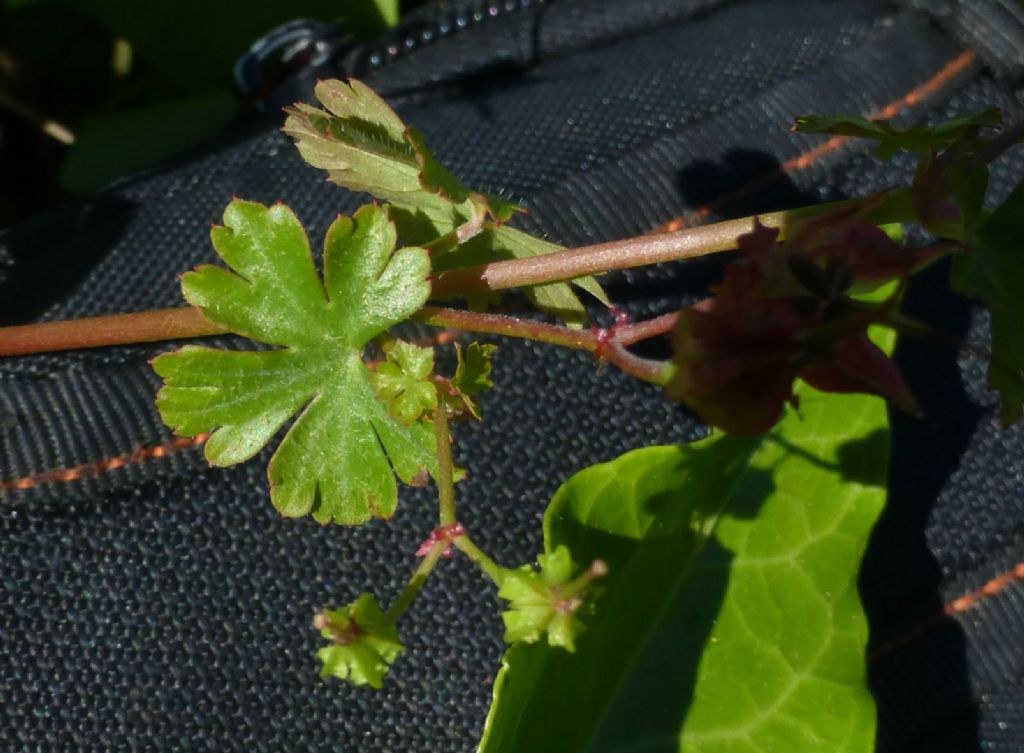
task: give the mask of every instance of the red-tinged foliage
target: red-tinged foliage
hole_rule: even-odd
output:
[[[834,344],[830,360],[810,363],[800,371],[799,377],[817,389],[827,392],[878,394],[902,409],[912,413],[918,412],[917,402],[907,386],[894,362],[864,334],[846,337]]]
[[[875,227],[840,219],[837,225],[814,221],[801,228],[782,246],[777,245],[778,231],[758,225],[738,242],[743,259],[726,267],[724,282],[712,291],[716,295],[681,312],[674,336],[676,370],[665,389],[667,397],[688,404],[705,421],[733,434],[750,436],[767,432],[780,417],[786,403],[793,401],[793,381],[800,377],[818,389],[833,392],[862,392],[881,395],[904,409],[915,411],[916,403],[894,363],[867,338],[867,327],[877,317],[836,303],[853,278],[876,281],[906,276],[918,260]]]
[[[804,324],[789,301],[751,299],[750,303],[728,296],[720,296],[703,301],[682,312],[674,334],[676,372],[665,388],[667,398],[688,404],[707,423],[739,435],[757,435],[769,430],[780,418],[785,402],[792,397],[792,384],[799,370],[797,337]]]
[[[760,295],[766,297],[783,297],[808,294],[825,299],[834,298],[850,289],[870,290],[885,282],[906,277],[945,253],[941,248],[911,249],[899,244],[877,226],[862,220],[863,214],[878,202],[872,202],[870,206],[845,207],[796,224],[789,231],[787,241],[778,245],[779,229],[766,227],[755,221],[754,231],[738,238],[738,248],[745,262],[757,271],[746,272],[747,284],[752,284],[756,275]]]

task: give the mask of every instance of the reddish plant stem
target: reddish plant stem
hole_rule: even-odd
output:
[[[436,326],[454,327],[468,331],[509,336],[577,349],[597,354],[601,359],[614,365],[624,372],[642,380],[656,384],[664,384],[666,364],[661,361],[645,359],[630,353],[624,346],[667,333],[674,327],[679,315],[675,313],[638,323],[619,325],[609,332],[609,340],[602,344],[594,332],[581,330],[500,315],[470,312],[434,307],[424,307],[412,319]]]
[[[24,355],[45,352],[192,338],[225,333],[225,329],[205,318],[199,309],[191,307],[161,309],[132,313],[15,326],[0,328],[0,356]]]
[[[748,217],[656,235],[649,235],[566,250],[542,256],[497,262],[439,273],[433,280],[432,295],[441,298],[479,290],[498,290],[567,280],[588,275],[697,257],[735,249],[737,237],[753,230],[755,218],[768,227],[782,227],[790,212],[777,212],[753,217]]]
[[[672,331],[678,321],[680,312],[673,312],[648,320],[620,326],[615,331],[613,341],[624,346],[630,345],[643,340],[666,334]]]
[[[625,373],[643,381],[658,385],[665,385],[671,373],[670,362],[642,358],[631,353],[620,343],[614,340],[602,351],[601,358],[615,366]]]
[[[1015,145],[1021,143],[1024,138],[1024,119],[1004,128],[985,144],[982,154],[984,160],[989,164],[1003,154],[1006,150]]]
[[[0,328],[0,356],[26,355],[45,352],[193,338],[226,333],[224,328],[206,319],[199,308],[185,307]],[[526,319],[427,306],[411,317],[416,321],[434,326],[536,341],[591,352],[598,351],[598,342],[594,333]],[[646,381],[655,381],[662,364],[637,357],[620,347],[669,332],[677,315],[671,314],[656,319],[617,327],[609,344],[600,354],[603,359]]]
[[[597,348],[596,338],[590,331],[576,330],[561,326],[503,315],[479,313],[431,306],[425,306],[411,318],[416,321],[433,326],[443,327],[488,334],[501,335],[540,342],[593,352]]]

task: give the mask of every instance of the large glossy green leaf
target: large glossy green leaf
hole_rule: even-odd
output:
[[[481,748],[486,753],[541,751],[600,753],[635,751],[862,753],[873,749],[876,710],[866,684],[865,651],[867,627],[855,580],[868,535],[884,504],[888,438],[885,402],[870,396],[825,394],[800,386],[801,412],[791,410],[771,433],[757,439],[719,435],[691,445],[641,449],[576,474],[557,492],[545,516],[547,551],[566,544],[579,564],[601,557],[610,567],[595,612],[572,655],[541,643],[513,646],[505,656]]]
[[[321,522],[360,523],[371,517],[390,517],[398,501],[395,474],[408,483],[428,469],[436,473],[433,428],[429,421],[403,422],[377,396],[361,351],[370,340],[422,307],[429,293],[429,261],[423,248],[395,249],[395,231],[382,207],[364,206],[352,218],[341,216],[329,228],[325,243],[323,280],[316,270],[304,230],[295,215],[284,205],[269,207],[235,199],[224,212],[224,227],[215,227],[211,233],[215,249],[233,271],[209,265],[183,275],[184,296],[210,319],[235,333],[281,349],[260,352],[216,350],[192,345],[154,359],[153,368],[166,380],[156,402],[164,421],[185,436],[213,432],[205,448],[206,458],[214,465],[231,465],[252,457],[291,419],[299,414],[272,458],[268,469],[272,501],[283,515],[311,515]]]

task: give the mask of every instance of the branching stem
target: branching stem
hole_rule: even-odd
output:
[[[447,415],[445,395],[442,391],[438,389],[438,402],[434,412],[434,420],[439,472],[437,482],[439,497],[439,526],[448,526],[457,522],[453,472],[452,442]]]

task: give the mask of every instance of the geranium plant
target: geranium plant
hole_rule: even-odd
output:
[[[181,278],[187,308],[0,330],[3,355],[230,333],[253,342],[235,351],[188,345],[152,362],[164,382],[155,402],[165,422],[180,435],[205,437],[205,457],[218,467],[244,462],[277,441],[268,469],[269,500],[283,515],[351,526],[399,514],[399,483],[438,487],[438,526],[410,544],[421,562],[390,605],[365,592],[349,605],[323,608],[312,621],[326,642],[319,655],[323,677],[379,688],[403,653],[401,619],[441,561],[462,554],[476,564],[504,602],[505,654],[480,750],[488,752],[537,750],[868,751],[874,745],[875,713],[864,670],[867,627],[855,580],[870,530],[886,502],[887,408],[915,412],[918,406],[890,355],[896,335],[943,337],[899,312],[908,279],[939,258],[953,257],[953,287],[991,307],[990,382],[1001,395],[1003,423],[1018,422],[1024,412],[1024,186],[993,210],[985,209],[988,164],[1021,138],[1022,126],[1003,127],[995,110],[910,129],[860,118],[807,116],[796,121],[796,130],[875,139],[880,160],[907,150],[919,161],[912,185],[876,195],[589,247],[567,250],[510,225],[521,206],[464,185],[438,162],[416,130],[406,125],[377,94],[359,82],[323,81],[316,88],[321,107],[295,105],[284,126],[305,159],[343,186],[379,200],[331,223],[318,264],[300,221],[288,207],[233,200],[211,237],[222,264],[202,266]],[[487,391],[502,374],[491,366],[495,345],[470,338],[500,335],[584,350],[687,406],[716,431],[693,445],[642,448],[574,475],[554,495],[544,518],[545,549],[534,562],[498,564],[476,544],[456,512],[457,483],[474,458],[460,456],[451,426],[486,419]],[[733,251],[709,298],[672,314],[635,322],[613,307],[594,276],[606,271]],[[394,329],[408,320],[464,334],[447,344],[401,340]],[[521,288],[541,314],[530,318],[496,313],[502,290]],[[673,357],[659,361],[638,355],[631,346],[656,337],[670,339]],[[457,367],[442,374],[434,351],[451,346]],[[903,231],[908,224],[923,227],[930,241],[910,246]],[[603,307],[609,327],[588,326],[588,313]]]

